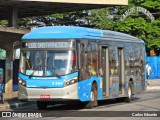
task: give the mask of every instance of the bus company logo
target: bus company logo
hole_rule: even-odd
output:
[[[12,117],[11,114],[11,112],[2,112],[2,117]]]
[[[44,99],[50,99],[50,95],[48,94],[44,94],[39,96],[41,97],[39,98]]]

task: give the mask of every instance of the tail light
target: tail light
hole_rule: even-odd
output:
[[[72,56],[72,61],[75,62],[76,62],[76,55],[74,53]]]

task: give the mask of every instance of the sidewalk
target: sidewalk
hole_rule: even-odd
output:
[[[16,108],[29,105],[29,104],[33,104],[33,102],[20,102],[17,97],[16,99],[6,100],[2,105],[0,102],[0,111],[1,111],[9,109]]]
[[[150,85],[148,86],[160,86],[160,79],[149,79],[148,81]]]
[[[5,100],[3,104],[1,102],[0,105],[0,111],[7,110],[8,109],[17,108],[23,106],[30,105],[28,104],[32,104],[35,102],[20,102],[18,99],[18,91],[8,94],[5,93],[4,95],[3,93]]]
[[[160,79],[151,79],[149,80],[148,81],[149,85],[148,85],[146,90],[160,90]]]

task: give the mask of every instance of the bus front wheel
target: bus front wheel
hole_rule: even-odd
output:
[[[90,92],[90,97],[91,97],[89,102],[85,103],[85,108],[86,108],[90,109],[95,107],[98,106],[98,92],[96,83],[95,82],[92,86],[91,93]]]
[[[45,102],[41,101],[37,101],[36,103],[39,110],[45,110],[47,108],[47,104]]]

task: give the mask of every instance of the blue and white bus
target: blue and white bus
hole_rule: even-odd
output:
[[[51,26],[47,27],[37,28],[22,37],[21,50],[20,64],[19,69],[19,91],[18,96],[19,100],[36,101],[38,109],[45,109],[50,104],[54,104],[58,102],[73,101],[80,101],[84,103],[87,108],[92,108],[98,105],[98,100],[111,99],[122,99],[126,101],[130,102],[133,95],[141,93],[145,90],[145,46],[144,41],[132,36],[122,33],[107,30],[103,30],[80,27],[68,26]]]

